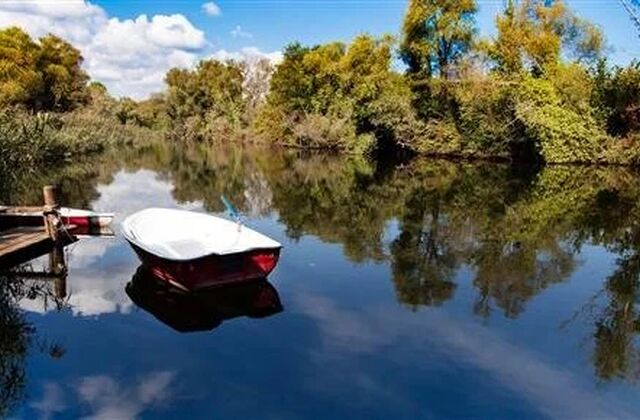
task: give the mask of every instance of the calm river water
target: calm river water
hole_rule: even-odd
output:
[[[262,150],[210,149],[174,149],[164,146],[103,155],[92,162],[40,173],[0,188],[0,202],[39,204],[42,185],[53,180],[61,186],[63,204],[117,213],[115,238],[88,238],[66,248],[69,270],[64,298],[57,285],[11,274],[0,285],[0,415],[19,418],[309,418],[583,418],[640,417],[640,281],[640,176],[623,169],[556,167],[522,174],[507,166],[462,164],[440,161],[413,161],[392,167],[355,159],[300,155]],[[224,214],[219,195],[224,194],[247,216],[247,224],[285,244],[281,262],[262,288],[274,287],[283,310],[266,317],[255,316],[247,302],[255,287],[200,298],[197,311],[190,300],[166,303],[134,279],[140,262],[117,231],[119,223],[130,213],[155,205]],[[46,256],[13,271],[38,270],[49,262]]]

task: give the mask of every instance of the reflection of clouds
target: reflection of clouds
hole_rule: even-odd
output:
[[[134,307],[124,290],[124,286],[130,279],[139,263],[133,252],[121,237],[114,238],[96,238],[84,239],[66,249],[69,262],[68,291],[68,301],[75,315],[93,316],[113,312],[127,313]],[[133,173],[119,172],[113,176],[113,181],[108,185],[97,186],[100,196],[92,205],[93,210],[107,212],[115,212],[116,216],[112,227],[115,232],[119,231],[119,223],[132,213],[148,207],[163,207],[191,209],[201,208],[203,204],[195,202],[177,205],[172,197],[173,185],[169,182],[160,180],[154,171],[141,170]],[[44,302],[25,299],[19,303],[22,308],[29,311],[43,313],[53,308]]]
[[[114,222],[114,228],[128,216],[136,212],[149,207],[167,207],[172,208],[195,209],[203,207],[201,202],[185,203],[181,205],[177,205],[172,195],[173,185],[165,180],[160,179],[155,172],[147,170],[140,170],[134,173],[129,173],[122,171],[114,175],[113,180],[109,185],[103,185],[96,187],[101,197],[91,204],[95,211],[116,213],[116,218]]]
[[[168,389],[175,376],[174,372],[163,371],[150,374],[139,380],[135,386],[123,386],[109,376],[95,376],[82,378],[76,388],[79,399],[90,406],[92,410],[92,414],[86,417],[94,419],[134,419],[147,408],[164,401],[170,396]]]
[[[176,375],[175,372],[165,371],[158,371],[143,376],[134,384],[123,385],[113,378],[106,375],[89,376],[82,378],[74,385],[60,385],[48,382],[43,385],[43,397],[39,400],[29,405],[39,413],[41,418],[46,419],[59,414],[63,414],[68,407],[77,407],[84,404],[90,408],[90,414],[85,418],[98,419],[132,419],[137,417],[146,410],[166,401],[170,398],[169,388]],[[70,406],[66,405],[64,401],[75,401]]]
[[[80,315],[91,316],[115,312],[128,313],[133,305],[124,291],[124,286],[134,271],[137,264],[134,256],[124,253],[118,252],[118,247],[127,246],[119,240],[113,239],[92,238],[78,242],[69,257],[70,267],[68,284],[69,304],[74,315]]]
[[[40,413],[40,418],[44,420],[54,417],[58,413],[62,412],[67,407],[64,401],[64,397],[63,390],[60,385],[50,382],[48,382],[43,385],[43,397],[38,401],[33,402],[29,405]]]
[[[244,192],[246,207],[246,211],[249,215],[254,217],[266,214],[268,214],[272,208],[272,192],[267,180],[261,172],[256,171],[250,173],[246,180],[246,188]]]
[[[381,334],[374,324],[346,310],[339,308],[331,301],[323,297],[304,294],[299,297],[297,302],[305,313],[318,321],[323,331],[323,343],[328,346],[334,346],[341,350],[358,353],[368,353],[394,341],[397,336],[386,334]]]
[[[318,358],[318,364],[326,365],[326,357],[349,360],[350,353],[379,353],[402,338],[405,345],[403,352],[424,354],[425,350],[444,353],[446,357],[456,359],[456,364],[463,362],[469,366],[485,371],[499,381],[501,385],[528,400],[543,413],[548,416],[566,418],[633,418],[617,401],[606,400],[602,395],[586,388],[572,372],[549,365],[533,353],[506,341],[500,336],[481,326],[451,319],[441,312],[430,311],[426,317],[412,313],[398,312],[398,308],[379,309],[372,313],[362,314],[337,307],[332,301],[323,297],[302,295],[297,300],[300,310],[316,320],[323,336],[324,352],[314,351],[313,356]],[[364,386],[383,391],[377,393],[391,399],[400,400],[402,396],[391,392],[390,384],[376,383],[372,377],[365,377]],[[351,380],[360,387],[363,377],[356,369]],[[344,375],[336,376],[327,371],[326,376],[330,381],[345,380]]]

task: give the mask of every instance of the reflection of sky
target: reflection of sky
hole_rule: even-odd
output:
[[[387,264],[353,264],[344,259],[342,247],[307,236],[294,243],[285,237],[285,228],[271,218],[251,220],[252,225],[285,244],[284,257],[270,280],[277,288],[286,311],[263,321],[241,318],[227,321],[215,331],[180,335],[131,303],[123,289],[139,264],[123,238],[83,240],[70,250],[69,302],[73,310],[60,313],[40,311],[29,301],[30,317],[41,340],[60,344],[67,352],[58,361],[34,348],[28,363],[29,399],[14,413],[21,418],[133,418],[137,417],[242,418],[359,418],[491,417],[629,418],[638,413],[637,389],[623,383],[595,383],[588,346],[581,341],[591,333],[592,325],[574,322],[564,331],[559,324],[573,315],[601,286],[601,280],[611,269],[611,256],[599,248],[585,247],[583,261],[570,280],[548,288],[526,303],[525,311],[517,320],[507,320],[498,309],[489,321],[480,320],[471,313],[475,293],[470,270],[459,270],[455,297],[439,308],[412,309],[397,304]],[[118,211],[118,222],[133,212],[148,206],[178,207],[171,196],[171,183],[158,180],[152,172],[117,173],[112,184],[98,188],[101,194],[93,208]],[[393,236],[397,227],[391,222],[385,235]],[[199,210],[199,202],[180,205]]]
[[[169,388],[174,376],[174,372],[164,371],[150,373],[143,376],[134,383],[123,384],[118,382],[110,376],[104,375],[82,377],[75,384],[61,384],[53,382],[47,382],[42,385],[42,395],[40,400],[33,401],[30,405],[41,419],[53,418],[68,409],[70,404],[85,404],[90,410],[87,418],[108,420],[137,418],[147,407],[166,402],[170,397]]]
[[[88,316],[114,312],[128,313],[133,305],[127,296],[123,287],[130,279],[138,264],[135,256],[121,237],[114,238],[96,238],[86,239],[68,247],[67,253],[70,268],[68,289],[69,303],[74,314]],[[171,195],[172,185],[165,181],[159,180],[153,172],[142,170],[134,173],[119,172],[115,175],[112,184],[97,187],[101,197],[92,204],[92,208],[97,211],[109,212],[116,211],[116,217],[112,227],[118,232],[119,225],[128,215],[148,207],[178,207],[188,209],[201,209],[201,203],[190,203],[176,204]],[[44,306],[32,301],[25,301],[20,305],[25,309],[38,312],[43,312]]]

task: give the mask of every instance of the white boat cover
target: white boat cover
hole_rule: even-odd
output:
[[[281,244],[245,226],[241,226],[234,222],[207,214],[172,209],[150,208],[136,213],[128,217],[122,224],[122,232],[126,239],[137,246],[150,253],[165,259],[181,261],[186,261],[210,255],[225,255],[250,251],[257,249],[269,249],[280,248]]]

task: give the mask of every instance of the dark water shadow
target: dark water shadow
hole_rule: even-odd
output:
[[[156,277],[141,265],[125,288],[126,292],[130,299],[139,307],[148,312],[163,323],[181,333],[212,330],[219,327],[224,321],[239,317],[264,318],[277,314],[284,310],[278,293],[274,286],[265,279],[257,279],[253,281],[227,285],[193,292],[187,292],[172,286],[168,283]]]

